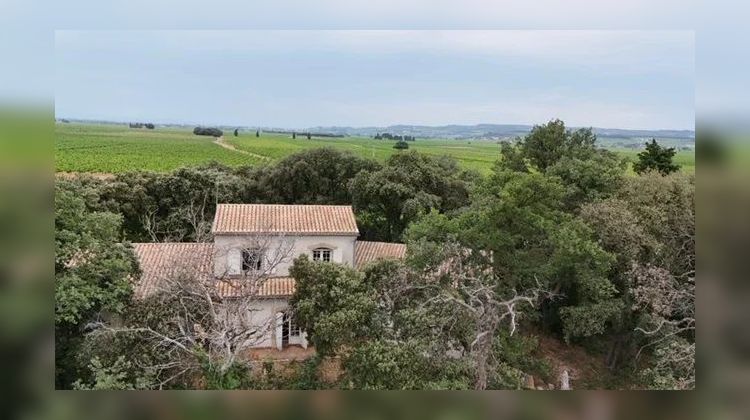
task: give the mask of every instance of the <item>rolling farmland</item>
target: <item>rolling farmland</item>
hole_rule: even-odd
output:
[[[105,125],[82,125],[66,124],[56,126],[55,141],[55,164],[57,172],[88,172],[117,173],[132,170],[147,170],[161,172],[166,172],[182,166],[193,166],[211,161],[215,161],[234,166],[257,164],[261,160],[223,148],[213,143],[213,138],[196,136],[185,130],[170,130],[162,129],[154,130],[130,129],[125,126]]]
[[[67,124],[57,124],[55,131],[55,166],[57,172],[82,172],[117,173],[133,170],[144,170],[164,172],[185,166],[193,166],[215,161],[231,166],[260,165],[278,160],[293,153],[312,148],[327,147],[348,151],[360,156],[382,161],[397,151],[392,147],[394,142],[363,137],[325,138],[313,138],[309,140],[300,135],[295,140],[284,134],[263,134],[256,138],[254,132],[241,132],[237,138],[230,132],[225,132],[224,145],[217,144],[212,137],[197,136],[185,128],[130,129],[126,125],[104,124],[99,125]],[[480,141],[425,139],[410,142],[410,149],[434,156],[447,155],[453,157],[465,168],[487,173],[499,156],[499,147],[495,141]],[[686,171],[693,172],[695,159],[693,151],[679,151],[675,159]],[[617,151],[630,159],[634,159],[638,151],[626,149]]]

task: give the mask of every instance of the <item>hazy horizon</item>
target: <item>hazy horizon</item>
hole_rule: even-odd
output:
[[[486,124],[536,125],[558,117],[571,126],[639,130],[694,130],[694,42],[693,31],[257,31],[56,31],[56,116],[63,118],[118,121],[144,121],[162,124],[190,124],[274,127],[296,129],[323,126],[354,127],[380,127],[392,125],[420,125],[429,126]]]
[[[420,124],[398,123],[365,126],[340,124],[326,125],[316,125],[300,127],[275,126],[260,124],[256,125],[240,124],[230,124],[218,122],[214,123],[203,123],[195,121],[162,121],[154,119],[129,120],[121,119],[100,119],[61,115],[55,115],[56,120],[63,120],[97,123],[128,124],[131,123],[153,123],[157,125],[198,126],[237,127],[251,129],[251,128],[264,129],[297,129],[328,128],[328,127],[361,129],[368,128],[382,128],[394,126],[412,126],[436,128],[438,127],[461,126],[469,127],[485,125],[508,126],[526,126],[530,127],[548,122],[554,118],[531,124],[507,122],[482,122],[474,124],[453,123],[433,124]],[[566,123],[566,127],[573,128],[587,128],[609,130],[646,131],[684,131],[695,132],[695,128],[650,128],[646,129],[617,127],[605,127],[589,125],[578,126],[572,125]]]

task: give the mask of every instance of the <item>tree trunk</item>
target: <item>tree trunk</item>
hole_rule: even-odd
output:
[[[486,355],[478,354],[476,360],[477,367],[476,368],[475,390],[485,390],[487,387],[487,359]]]
[[[484,390],[487,388],[488,378],[487,362],[492,345],[494,336],[490,330],[481,334],[476,343],[475,348],[475,361],[476,365],[475,386],[475,390]]]
[[[614,370],[617,368],[619,356],[621,352],[623,343],[623,337],[618,336],[613,342],[607,357],[606,362],[607,366],[610,370]]]

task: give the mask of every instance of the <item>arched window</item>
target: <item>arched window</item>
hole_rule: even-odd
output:
[[[317,248],[312,251],[313,261],[316,261],[331,262],[332,252],[332,250],[328,248]]]

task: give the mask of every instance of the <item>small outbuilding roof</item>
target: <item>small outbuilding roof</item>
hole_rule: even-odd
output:
[[[360,269],[369,263],[381,259],[401,259],[405,257],[406,251],[406,245],[397,243],[378,242],[366,241],[355,241],[355,259],[354,264],[357,269]]]
[[[282,234],[305,235],[329,235],[358,236],[359,233],[353,211],[351,206],[335,205],[290,205],[268,204],[218,204],[212,230],[214,235],[229,234]]]

